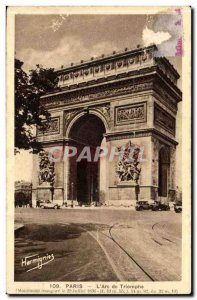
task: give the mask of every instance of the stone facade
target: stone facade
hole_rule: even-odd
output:
[[[74,157],[66,161],[55,162],[55,174],[53,188],[53,200],[61,204],[81,198],[80,193],[88,194],[86,201],[89,203],[96,200],[108,205],[131,205],[135,203],[136,195],[136,185],[139,185],[140,193],[138,198],[150,201],[159,198],[172,201],[174,198],[175,184],[174,180],[176,147],[176,116],[178,105],[182,95],[177,86],[179,75],[166,58],[154,57],[155,45],[144,48],[139,48],[99,58],[57,70],[59,78],[59,89],[55,92],[42,97],[41,102],[51,114],[51,122],[45,132],[37,131],[37,139],[41,141],[46,152],[50,151],[51,147],[58,147],[63,151],[70,145],[77,145],[78,151],[90,143],[93,150],[97,146],[104,146],[110,149],[114,148],[118,149],[125,145],[135,145],[135,149],[143,149],[143,154],[140,163],[129,164],[124,162],[118,166],[118,160],[109,161],[107,157],[100,159],[99,165],[89,164],[79,165]],[[51,185],[46,182],[39,183],[39,157],[35,155],[33,181],[33,201],[39,198],[43,200],[50,197]],[[135,177],[138,171],[140,173],[138,181]],[[84,168],[84,174],[81,178],[80,171]],[[83,185],[87,185],[87,189],[83,189]],[[80,180],[85,182],[80,185]]]

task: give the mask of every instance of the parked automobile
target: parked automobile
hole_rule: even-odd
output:
[[[136,211],[147,210],[151,209],[151,205],[147,202],[149,201],[138,201],[137,200],[136,205],[135,207]]]
[[[170,208],[169,204],[162,203],[158,201],[156,201],[156,202],[152,204],[152,211],[169,211],[170,209]]]
[[[40,201],[40,208],[45,209],[45,208],[52,209],[60,209],[60,205],[56,203],[52,202],[49,200],[45,201],[44,203],[44,201]]]
[[[180,202],[175,203],[174,206],[174,210],[177,214],[178,213],[182,212],[182,202],[178,201]]]

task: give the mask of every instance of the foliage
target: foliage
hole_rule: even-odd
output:
[[[34,153],[39,153],[42,149],[42,145],[36,140],[35,133],[35,126],[38,126],[40,130],[46,130],[46,123],[50,121],[50,115],[41,104],[40,97],[46,94],[54,91],[57,87],[58,79],[56,74],[52,68],[46,69],[39,65],[36,65],[36,69],[30,71],[29,75],[26,74],[22,68],[23,64],[19,59],[15,59],[15,153],[20,152],[21,149],[28,150]],[[47,120],[47,122],[43,122],[43,120]]]

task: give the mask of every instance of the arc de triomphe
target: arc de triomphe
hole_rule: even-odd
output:
[[[141,159],[138,165],[140,172],[138,184],[140,189],[139,198],[143,200],[154,200],[159,198],[170,201],[175,198],[175,182],[176,128],[176,119],[178,104],[182,96],[181,92],[177,86],[179,74],[165,57],[155,57],[156,46],[147,47],[130,50],[126,49],[123,52],[91,59],[90,61],[82,61],[78,64],[72,64],[68,67],[63,67],[57,71],[59,78],[59,90],[52,94],[48,94],[42,97],[41,102],[51,114],[51,120],[47,130],[43,133],[37,130],[37,139],[41,141],[46,152],[55,147],[60,147],[63,151],[70,146],[76,146],[78,154],[87,145],[94,151],[97,146],[119,149],[124,146],[127,151],[129,145],[141,151]],[[132,205],[136,198],[136,181],[132,175],[132,169],[125,161],[123,156],[122,160],[114,159],[110,160],[108,156],[101,156],[98,161],[89,161],[85,160],[77,161],[75,157],[65,160],[56,161],[54,165],[53,201],[63,203],[75,200],[83,204],[88,204],[93,201],[105,203],[107,205]],[[41,164],[41,158],[35,155],[34,160],[33,187],[33,206],[36,199],[47,200],[51,197],[51,184],[45,180],[40,180]]]

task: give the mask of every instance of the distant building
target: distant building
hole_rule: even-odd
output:
[[[29,205],[27,204],[31,205],[32,199],[32,186],[31,182],[27,182],[22,180],[20,181],[16,181],[15,184],[15,207],[20,206]]]

